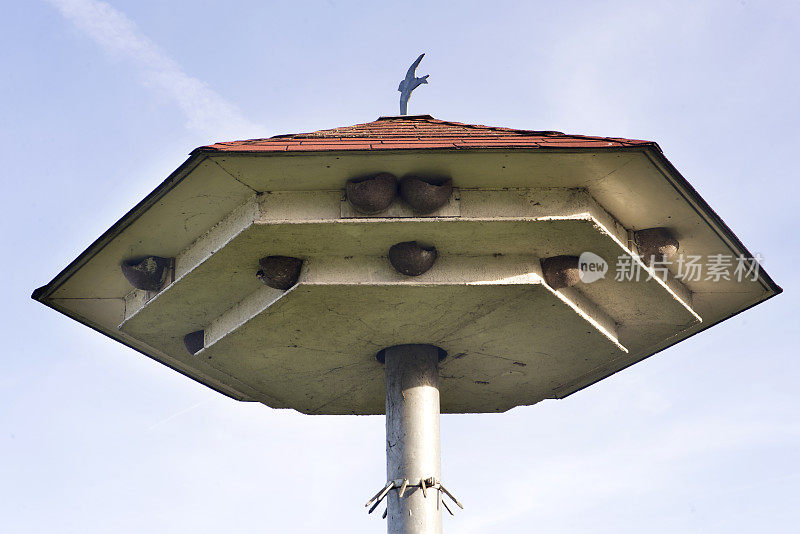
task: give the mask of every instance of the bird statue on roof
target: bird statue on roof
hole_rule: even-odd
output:
[[[398,90],[401,94],[400,99],[400,115],[407,115],[407,104],[413,90],[422,84],[428,84],[427,79],[430,75],[426,75],[420,78],[416,76],[416,69],[423,58],[425,54],[424,53],[419,56],[409,68],[405,77],[399,84]]]

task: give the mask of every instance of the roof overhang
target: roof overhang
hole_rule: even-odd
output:
[[[382,413],[383,384],[374,352],[386,345],[417,342],[438,344],[451,354],[442,364],[443,412],[498,411],[570,394],[771,297],[782,291],[762,269],[755,280],[679,281],[674,276],[628,284],[608,278],[566,289],[550,288],[540,274],[538,258],[591,251],[609,260],[637,254],[631,233],[644,228],[670,227],[684,255],[750,257],[748,250],[653,144],[632,147],[404,149],[388,150],[334,150],[272,153],[195,151],[183,165],[50,282],[33,293],[35,299],[231,397],[314,413]],[[458,189],[446,211],[427,218],[400,211],[389,217],[353,217],[342,194],[346,179],[382,172],[452,177]],[[434,269],[415,279],[395,274],[384,258],[388,245],[410,239],[433,241],[442,256]],[[176,258],[169,285],[154,293],[131,289],[118,267],[124,259],[149,255]],[[285,294],[265,287],[254,277],[259,258],[268,254],[296,255],[307,260],[299,283]],[[181,344],[184,334],[205,329],[205,348],[193,356]],[[585,340],[549,334],[567,329],[569,333],[587,332]]]

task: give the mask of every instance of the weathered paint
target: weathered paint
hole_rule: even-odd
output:
[[[402,345],[385,348],[384,352],[385,364],[386,448],[387,481],[408,480],[416,484],[427,479],[441,480],[440,409],[439,378],[438,364],[440,348],[430,345]],[[439,503],[437,490],[424,491],[422,487],[408,487],[401,499],[399,488],[392,488],[387,495],[388,523],[388,534],[442,534],[442,509]]]
[[[681,252],[689,254],[740,254],[745,250],[663,159],[649,148],[615,150],[413,151],[382,152],[379,156],[360,152],[290,155],[199,154],[155,193],[146,210],[136,210],[35,296],[47,304],[226,394],[243,399],[266,399],[271,406],[289,406],[266,390],[245,384],[249,377],[238,377],[187,354],[182,338],[188,332],[204,329],[207,337],[250,300],[253,313],[264,303],[276,300],[253,276],[260,258],[271,254],[308,258],[316,267],[316,276],[342,276],[356,285],[409,283],[397,280],[384,254],[393,243],[414,240],[434,243],[441,256],[434,267],[419,278],[433,280],[455,264],[464,264],[464,273],[478,264],[493,265],[494,257],[525,257],[530,261],[561,254],[574,255],[589,250],[610,257],[638,252],[631,238],[635,230],[666,225],[680,240]],[[780,289],[762,272],[757,281],[693,281],[683,284],[673,279],[613,283],[608,279],[554,291],[558,303],[590,324],[598,314],[609,318],[614,328],[591,326],[604,337],[610,331],[624,349],[589,370],[572,369],[578,374],[543,393],[537,390],[517,400],[522,403],[569,394],[770,296]],[[346,213],[343,189],[347,179],[386,171],[398,175],[452,176],[459,187],[444,206],[428,216],[415,213],[400,199],[377,217]],[[157,292],[132,290],[118,269],[122,259],[146,255],[176,258],[174,272],[165,288]],[[457,279],[454,284],[495,283],[485,272]],[[341,285],[342,298],[361,298],[348,280]],[[508,409],[510,398],[494,404],[492,410]],[[240,313],[239,324],[246,325],[254,316]],[[473,409],[456,401],[448,410]],[[536,321],[520,329],[539,328]]]

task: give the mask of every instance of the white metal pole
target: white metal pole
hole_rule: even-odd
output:
[[[388,534],[442,534],[442,510],[437,489],[431,488],[424,492],[418,485],[421,480],[441,481],[441,457],[439,420],[440,406],[438,383],[439,348],[431,345],[399,345],[385,349],[386,421],[387,480],[408,480],[410,485],[400,499],[400,488],[392,489],[388,494]]]

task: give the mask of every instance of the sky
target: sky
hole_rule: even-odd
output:
[[[4,3],[0,32],[0,142],[4,172],[0,214],[3,236],[2,372],[0,376],[0,514],[4,533],[208,533],[224,531],[379,532],[386,527],[362,505],[385,480],[384,425],[382,417],[312,416],[229,399],[29,299],[32,290],[44,284],[179,165],[194,147],[219,141],[315,130],[364,122],[397,113],[397,85],[416,55],[427,53],[418,72],[430,75],[429,84],[414,92],[408,111],[460,122],[653,140],[766,267],[785,293],[568,398],[490,415],[442,416],[443,478],[467,508],[445,519],[445,532],[542,532],[616,534],[795,532],[800,518],[800,367],[797,344],[800,243],[795,226],[800,189],[796,164],[800,133],[800,2],[569,2],[349,2],[34,0]]]

